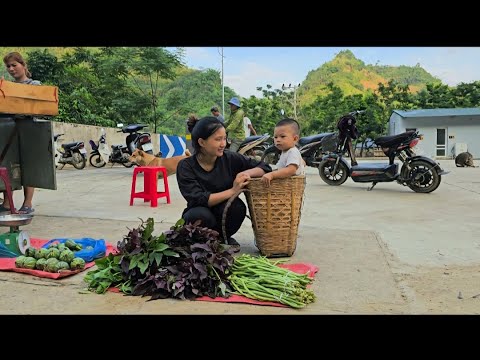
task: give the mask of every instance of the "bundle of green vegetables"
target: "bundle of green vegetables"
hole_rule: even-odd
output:
[[[150,218],[137,228],[131,230],[117,246],[119,253],[95,261],[97,269],[87,273],[84,279],[88,284],[89,289],[98,293],[103,293],[110,287],[116,286],[124,293],[133,295],[150,296],[152,300],[160,298],[169,298],[190,299],[206,295],[214,298],[218,296],[227,296],[228,274],[228,269],[232,266],[234,249],[224,245],[217,231],[200,226],[200,221],[193,224],[185,224],[183,219],[179,220],[171,229],[157,236],[153,234],[154,228],[154,218]]]
[[[158,236],[154,236],[154,220],[150,218],[137,228],[131,230],[118,245],[118,253],[96,260],[97,269],[88,272],[84,279],[88,284],[88,289],[98,293],[105,293],[109,287],[117,287],[121,292],[131,295],[150,296],[152,300],[162,298],[192,299],[206,295],[213,298],[220,296],[227,297],[234,293],[240,294],[252,299],[278,302],[294,308],[300,308],[314,301],[315,297],[312,291],[306,288],[313,280],[306,274],[298,274],[278,266],[264,257],[243,255],[233,258],[235,249],[225,244],[217,231],[200,226],[199,222],[192,224],[184,224],[184,220],[179,220],[175,226]]]
[[[253,256],[247,254],[243,254],[236,258],[231,270],[231,274],[229,277],[230,285],[235,289],[237,293],[252,299],[258,300],[278,302],[294,308],[301,308],[315,300],[315,294],[306,287],[314,280],[306,274],[299,274],[287,269],[277,266],[278,262],[272,262],[265,257]]]

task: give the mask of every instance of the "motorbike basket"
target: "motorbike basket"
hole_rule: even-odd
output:
[[[322,151],[325,152],[333,152],[337,150],[339,141],[338,134],[332,134],[324,137],[321,142]]]
[[[266,187],[259,178],[250,179],[249,183],[244,191],[248,206],[255,238],[255,244],[262,255],[269,257],[275,257],[292,256],[295,251],[297,242],[298,232],[304,196],[304,192],[306,181],[306,177],[302,175],[281,179],[275,179],[271,182],[270,187]],[[224,215],[229,208],[226,205]],[[224,231],[224,237],[226,237],[225,230]]]

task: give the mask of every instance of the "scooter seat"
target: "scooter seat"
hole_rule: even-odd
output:
[[[404,141],[413,135],[415,133],[414,129],[406,132],[396,135],[380,137],[375,140],[375,144],[379,145],[377,146],[388,147],[397,144],[398,144]]]
[[[253,135],[248,137],[241,143],[240,147],[243,147],[245,144],[250,143],[259,139],[263,137],[263,135]]]
[[[122,130],[122,132],[126,133],[130,133],[130,134],[141,130],[146,127],[147,127],[147,125],[141,124],[132,124],[125,126]]]
[[[65,149],[68,149],[73,148],[78,146],[81,142],[71,142],[73,143],[62,144],[61,147]]]
[[[322,134],[318,134],[306,137],[303,137],[299,139],[298,144],[301,146],[303,146],[310,143],[315,142],[321,141],[325,136],[329,135],[333,135],[335,133],[320,133]]]

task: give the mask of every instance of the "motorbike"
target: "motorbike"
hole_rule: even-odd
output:
[[[441,176],[450,173],[441,168],[439,163],[427,157],[415,155],[414,147],[424,138],[418,131],[411,130],[400,134],[380,137],[374,140],[375,145],[379,146],[390,161],[384,164],[372,163],[357,164],[352,146],[352,139],[357,139],[358,133],[355,125],[357,116],[366,112],[357,110],[341,117],[336,125],[339,130],[336,150],[324,155],[318,168],[320,176],[325,183],[335,186],[343,184],[350,175],[354,182],[373,184],[366,190],[372,190],[378,182],[396,182],[409,188],[418,193],[430,193],[437,189],[441,182]],[[344,157],[348,153],[351,160],[351,167]],[[394,161],[397,157],[402,164],[401,169]]]
[[[117,132],[129,133],[126,139],[126,145],[112,145],[110,150],[107,143],[105,131],[102,127],[101,134],[97,145],[93,140],[89,140],[92,150],[89,160],[90,164],[99,169],[109,163],[113,164],[118,163],[128,168],[132,167],[134,163],[130,162],[129,158],[135,149],[140,149],[150,154],[153,154],[153,147],[151,141],[151,135],[148,133],[139,133],[139,130],[143,129],[147,125],[135,124],[123,127],[122,123],[118,126],[123,128]]]
[[[129,155],[128,153],[127,146],[117,145],[113,145],[110,149],[107,143],[105,130],[102,127],[101,131],[101,135],[99,139],[98,144],[91,140],[89,142],[92,149],[89,159],[90,164],[94,167],[99,168],[104,167],[107,163],[111,163],[113,167],[114,163],[119,163],[127,167],[132,167],[134,163],[130,163],[128,159]],[[112,157],[112,149],[116,154],[116,156]]]
[[[330,137],[334,135],[334,133],[322,133],[314,135],[300,138],[296,146],[299,150],[307,166],[309,166],[317,168],[321,162],[324,151],[322,147],[322,141],[326,138]],[[269,164],[274,165],[278,162],[281,152],[273,143],[265,150],[261,160]]]
[[[86,166],[86,150],[84,146],[84,142],[81,141],[63,144],[59,148],[58,143],[58,138],[65,134],[58,134],[54,136],[55,160],[55,166],[58,167],[59,163],[63,165],[61,169],[67,164],[73,165],[76,169],[81,170]]]
[[[247,137],[241,144],[237,152],[244,155],[259,161],[261,160],[265,151],[269,146],[268,140],[270,139],[270,134],[264,134],[262,135],[255,135]]]
[[[146,132],[138,132],[147,127],[147,125],[141,124],[132,124],[124,127],[119,132],[127,133],[129,134],[126,139],[126,144],[128,149],[128,153],[131,155],[135,149],[139,149],[144,151],[149,154],[153,154],[153,146],[151,141],[151,137],[150,133]]]

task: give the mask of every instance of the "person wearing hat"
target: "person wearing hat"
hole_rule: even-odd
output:
[[[244,124],[243,119],[245,115],[243,110],[241,108],[240,100],[236,97],[232,97],[228,103],[230,107],[231,112],[229,117],[225,124],[226,130],[230,144],[229,151],[237,152],[241,144],[245,138]]]
[[[213,106],[210,111],[211,111],[212,115],[222,122],[223,124],[224,122],[224,117],[221,115],[217,106]]]

